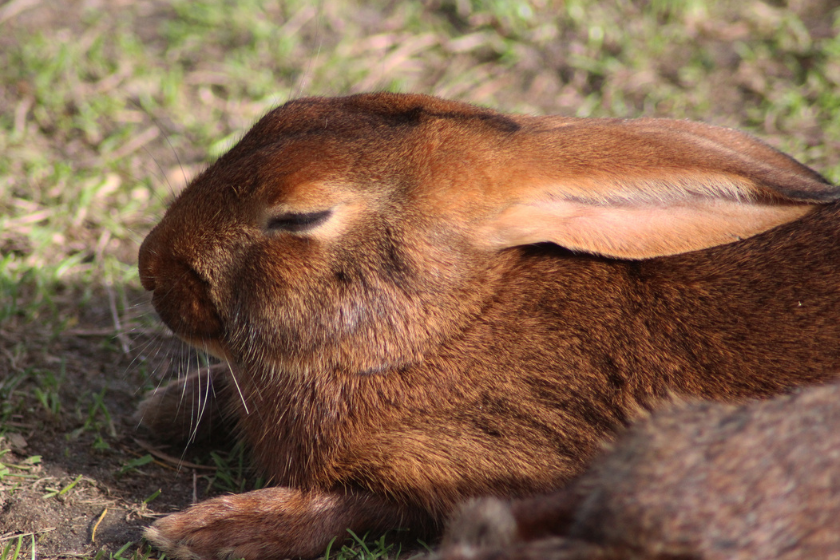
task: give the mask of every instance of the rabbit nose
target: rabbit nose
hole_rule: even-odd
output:
[[[214,338],[220,336],[222,329],[222,323],[215,306],[209,296],[209,284],[204,280],[191,268],[182,262],[174,259],[168,260],[161,268],[161,274],[157,277],[152,302],[161,319],[179,336],[190,338]]]
[[[142,285],[145,289],[153,292],[152,303],[160,318],[179,336],[189,338],[213,338],[219,336],[222,330],[222,322],[215,305],[210,297],[210,284],[186,262],[173,253],[171,248],[163,246],[152,232],[142,244],[139,256],[139,271]]]

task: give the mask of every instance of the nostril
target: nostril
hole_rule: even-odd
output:
[[[155,277],[151,272],[145,271],[141,266],[139,275],[140,277],[141,284],[145,290],[150,291],[154,291],[156,286]]]
[[[138,256],[138,267],[141,284],[146,291],[154,291],[156,286],[157,264],[157,260],[156,250],[153,244],[153,232],[149,234],[141,245]]]

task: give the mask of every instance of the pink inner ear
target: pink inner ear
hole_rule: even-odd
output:
[[[483,233],[485,243],[500,248],[543,242],[552,242],[569,249],[618,258],[641,259],[678,254],[729,243],[752,236],[805,215],[814,207],[808,204],[762,204],[704,197],[693,197],[688,199],[659,202],[586,203],[575,200],[555,199],[512,204],[496,216]]]
[[[619,258],[640,259],[672,255],[735,242],[801,217],[818,204],[840,200],[840,190],[802,164],[743,133],[702,124],[658,119],[639,120],[540,118],[520,118],[523,130],[499,143],[469,180],[453,180],[448,183],[467,189],[472,196],[470,202],[450,191],[446,205],[473,225],[476,244],[499,248],[550,241],[569,249]]]

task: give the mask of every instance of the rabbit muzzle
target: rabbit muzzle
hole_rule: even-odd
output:
[[[219,339],[223,332],[223,324],[216,307],[210,296],[210,282],[200,274],[185,259],[179,258],[153,231],[144,242],[139,253],[139,267],[141,282],[145,289],[152,292],[152,303],[159,316],[176,335],[193,344]]]

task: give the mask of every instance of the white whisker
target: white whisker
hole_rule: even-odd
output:
[[[243,394],[237,380],[232,367],[231,368],[230,362],[226,362],[231,375],[231,377],[239,395],[239,397],[243,405],[246,414],[249,414],[251,412],[249,410]]]

